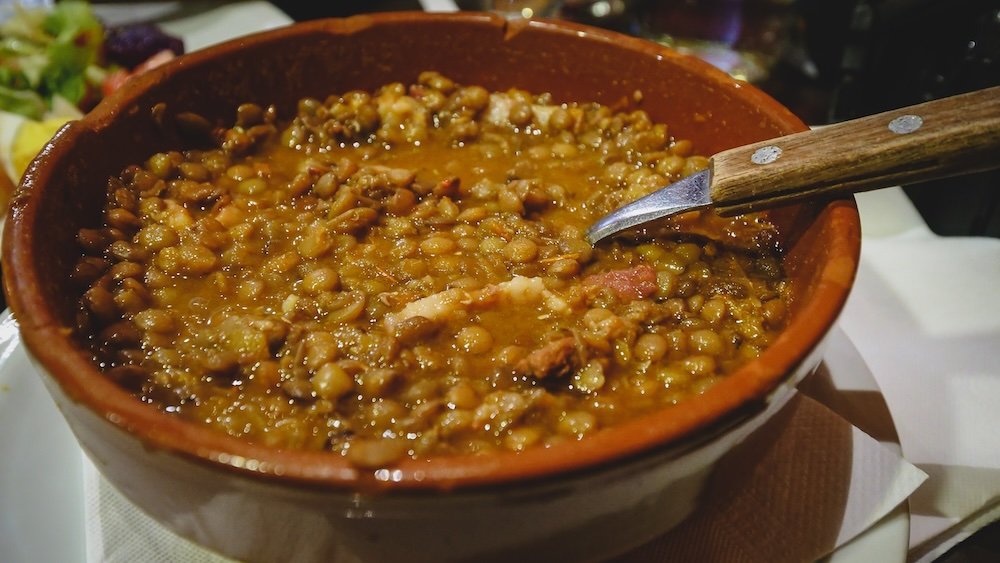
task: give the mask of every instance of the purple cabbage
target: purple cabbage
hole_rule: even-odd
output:
[[[138,23],[106,29],[105,42],[105,55],[108,62],[118,64],[131,70],[162,50],[168,49],[179,55],[184,54],[184,46],[181,39],[168,35],[154,25],[145,23]]]

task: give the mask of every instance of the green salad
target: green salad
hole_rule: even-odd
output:
[[[33,119],[41,119],[55,106],[65,104],[75,107],[85,106],[97,101],[107,71],[99,65],[104,37],[104,27],[94,15],[88,2],[66,1],[47,9],[28,9],[17,7],[14,15],[0,25],[0,110],[20,114]]]

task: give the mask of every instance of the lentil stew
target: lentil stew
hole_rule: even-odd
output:
[[[788,291],[773,230],[762,215],[727,220],[704,212],[677,219],[674,234],[589,247],[582,234],[592,221],[615,207],[707,166],[707,160],[639,109],[639,94],[613,108],[591,103],[554,104],[548,95],[459,85],[435,72],[423,72],[416,83],[302,100],[293,119],[283,122],[273,107],[239,106],[234,127],[212,131],[217,147],[158,153],[109,180],[103,224],[78,232],[83,253],[73,275],[83,288],[79,312],[80,331],[106,375],[155,407],[267,446],[339,451],[358,466],[375,467],[412,457],[522,449],[578,438],[700,393],[760,353],[785,324]],[[196,115],[188,126],[205,127]]]

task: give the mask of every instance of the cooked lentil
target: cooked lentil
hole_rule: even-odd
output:
[[[82,255],[73,278],[81,282],[80,327],[103,370],[147,404],[269,446],[333,450],[362,466],[379,466],[406,457],[521,449],[573,439],[697,394],[762,351],[785,322],[787,289],[767,225],[757,216],[728,221],[706,214],[683,222],[756,239],[751,253],[710,240],[680,235],[645,241],[617,240],[593,250],[582,238],[587,225],[608,210],[708,165],[687,140],[673,138],[641,110],[617,111],[594,103],[553,104],[549,95],[461,86],[435,72],[424,72],[414,85],[388,84],[373,94],[360,91],[301,101],[292,121],[279,125],[274,109],[245,104],[237,110],[236,125],[220,134],[218,149],[162,152],[110,179],[103,225],[79,231]]]

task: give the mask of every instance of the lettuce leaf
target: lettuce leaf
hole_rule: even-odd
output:
[[[5,71],[0,73],[0,82],[7,90],[0,94],[0,108],[28,116],[39,115],[37,101],[41,100],[43,113],[55,94],[75,104],[81,103],[92,87],[99,85],[91,81],[97,76],[89,70],[98,62],[104,37],[104,28],[93,14],[88,2],[72,0],[58,3],[49,10],[20,10],[0,27],[0,31],[4,36],[0,41],[0,70]],[[25,87],[31,90],[18,90]]]
[[[4,86],[0,86],[0,109],[13,113],[16,113],[36,120],[41,119],[48,109],[48,105],[44,99],[37,93],[31,90],[15,90]]]

